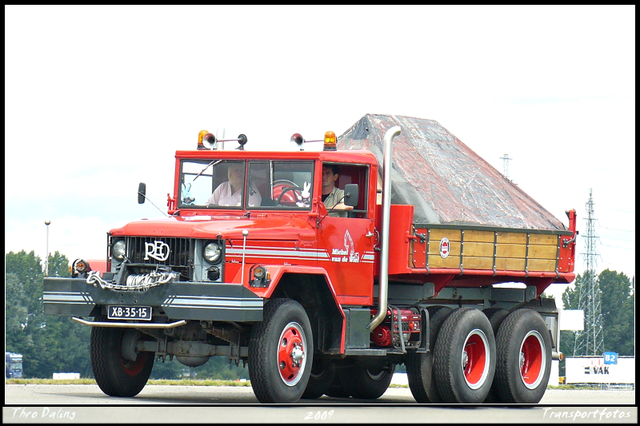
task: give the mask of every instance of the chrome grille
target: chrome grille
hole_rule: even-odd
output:
[[[126,237],[127,256],[130,262],[140,264],[162,265],[174,267],[187,267],[192,264],[193,240],[187,238],[167,237],[150,237]],[[168,257],[162,261],[146,255],[147,253],[147,244],[153,245],[161,242],[167,245],[169,250]]]

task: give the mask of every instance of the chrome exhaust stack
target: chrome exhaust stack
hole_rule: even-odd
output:
[[[393,139],[400,134],[401,130],[400,126],[394,126],[385,133],[383,151],[383,181],[382,204],[382,228],[381,237],[382,243],[381,248],[379,289],[378,304],[378,312],[367,328],[373,331],[386,317],[388,297],[388,279],[389,245],[390,214],[391,194],[391,171],[392,155],[391,144]]]

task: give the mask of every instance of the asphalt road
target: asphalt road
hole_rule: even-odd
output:
[[[304,400],[296,404],[280,405],[259,404],[250,387],[176,386],[147,385],[135,398],[116,398],[105,396],[96,385],[5,385],[5,404],[3,408],[3,423],[258,423],[407,423],[585,423],[637,423],[637,410],[634,391],[552,390],[548,390],[539,405],[523,406],[505,406],[483,405],[470,406],[448,405],[417,405],[408,388],[390,388],[379,400],[371,401],[322,397],[316,400]]]

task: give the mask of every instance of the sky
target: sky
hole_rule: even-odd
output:
[[[246,133],[248,150],[295,150],[289,141],[292,133],[301,133],[307,140],[320,139],[328,129],[340,135],[366,114],[401,115],[436,120],[568,226],[566,210],[577,210],[579,231],[576,273],[585,271],[586,204],[593,195],[598,272],[607,268],[635,277],[635,6],[210,6],[5,5],[5,252],[33,251],[42,259],[58,250],[68,258],[105,259],[107,231],[137,219],[162,217],[168,195],[172,189],[175,150],[194,149],[201,129],[230,138]],[[138,182],[146,182],[149,203],[137,204]],[[559,298],[566,285],[554,285],[548,292]]]

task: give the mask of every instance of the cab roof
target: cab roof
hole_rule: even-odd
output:
[[[182,150],[175,153],[176,159],[189,158],[194,158],[211,159],[218,158],[222,159],[273,160],[318,160],[329,162],[333,162],[359,164],[368,164],[373,165],[378,164],[375,156],[372,152],[367,150],[331,151],[260,151],[238,150]]]

